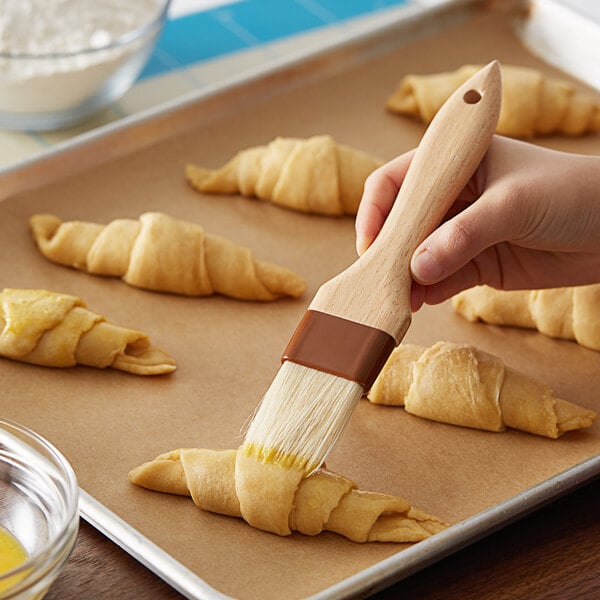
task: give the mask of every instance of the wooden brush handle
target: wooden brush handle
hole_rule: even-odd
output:
[[[399,343],[411,322],[410,293],[412,281],[410,270],[411,257],[418,245],[438,226],[458,195],[466,186],[485,154],[494,134],[499,116],[501,100],[501,78],[499,62],[493,61],[474,75],[451,95],[431,122],[418,147],[393,207],[376,239],[366,252],[348,268],[319,289],[309,308],[379,329],[389,334]]]

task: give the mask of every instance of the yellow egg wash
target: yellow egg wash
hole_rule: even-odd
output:
[[[24,563],[28,558],[28,554],[16,538],[0,526],[0,578],[6,573]],[[15,583],[24,577],[24,572],[19,574],[5,579],[0,579],[0,592],[7,590]]]

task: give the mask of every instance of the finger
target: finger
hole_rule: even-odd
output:
[[[410,294],[411,308],[412,312],[415,312],[421,308],[423,304],[435,305],[443,302],[465,289],[481,284],[481,267],[477,266],[474,260],[449,277],[437,283],[429,285],[423,285],[413,281]]]
[[[356,247],[358,254],[362,255],[375,239],[392,207],[412,159],[415,151],[411,151],[400,156],[387,163],[372,173],[365,182],[363,194],[358,210],[355,222],[356,240]]]
[[[482,281],[482,271],[473,260],[461,269],[447,278],[437,283],[430,285],[426,285],[414,284],[421,288],[418,298],[422,304],[436,305],[445,301],[462,291],[483,283],[492,284],[491,281]],[[501,284],[495,283],[492,287],[502,288]]]
[[[410,294],[411,312],[417,312],[421,308],[425,301],[425,287],[413,281],[412,284]]]

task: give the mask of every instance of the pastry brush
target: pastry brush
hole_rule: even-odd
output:
[[[280,369],[262,400],[248,428],[240,451],[263,462],[302,470],[308,475],[320,466],[344,429],[357,403],[375,380],[391,352],[402,340],[411,322],[410,290],[411,286],[410,260],[417,246],[438,226],[460,192],[467,184],[484,156],[491,141],[498,121],[501,99],[501,75],[498,61],[493,61],[479,71],[452,94],[433,119],[422,138],[391,211],[375,241],[351,266],[319,288],[284,352]]]

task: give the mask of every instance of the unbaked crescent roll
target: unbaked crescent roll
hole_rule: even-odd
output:
[[[103,316],[88,310],[81,299],[71,295],[36,289],[7,289],[0,292],[0,355],[19,361],[52,367],[69,367],[77,364],[100,368],[108,367],[139,375],[151,375],[169,373],[175,370],[175,361],[166,353],[153,346],[145,334],[108,323]]]
[[[453,297],[452,304],[456,311],[470,321],[481,321],[491,324],[535,329],[550,337],[573,340],[582,346],[595,350],[600,350],[600,284],[593,285],[533,290],[500,291],[488,286],[477,286],[464,291]]]
[[[251,251],[222,237],[206,233],[201,226],[157,212],[143,213],[138,219],[116,219],[105,225],[81,221],[62,222],[57,216],[42,214],[33,215],[30,219],[31,230],[40,251],[48,260],[99,275],[120,277],[129,285],[150,290],[193,296],[205,296],[217,293],[237,299],[271,301],[285,296],[298,297],[304,292],[306,285],[303,279],[288,269],[254,258]]]
[[[558,438],[566,432],[591,426],[597,417],[596,413],[567,401],[554,397],[550,387],[505,365],[500,359],[469,345],[439,342],[429,348],[408,344],[401,344],[393,351],[367,396],[372,403],[404,406],[407,412],[436,421],[491,431],[502,431],[508,427],[551,438]]]
[[[229,162],[219,169],[213,170],[189,164],[186,168],[186,178],[197,191],[208,193],[237,193],[270,201],[277,205],[299,211],[334,216],[355,215],[362,195],[365,180],[372,171],[381,166],[384,162],[359,150],[337,143],[327,134],[304,139],[278,137],[267,145],[248,148],[237,153]]]
[[[600,131],[600,103],[590,95],[580,92],[569,82],[548,77],[538,70],[514,65],[502,65],[502,101],[497,130],[498,134],[520,138],[529,138],[537,135],[562,134],[575,136],[590,132]],[[405,115],[418,117],[426,123],[430,121],[451,94],[481,67],[476,65],[465,65],[454,71],[425,75],[410,74],[404,77],[393,94],[387,100],[387,110]]]
[[[323,531],[336,532],[355,542],[418,542],[448,527],[442,521],[410,506],[409,502],[400,497],[358,490],[353,482],[342,476],[322,468],[307,478],[294,472],[290,480],[288,470],[271,463],[268,477],[252,483],[258,505],[252,510],[263,515],[262,529],[281,535],[288,535],[294,530],[313,537]],[[159,455],[156,459],[131,470],[129,480],[137,485],[157,491],[190,496],[199,508],[213,512],[247,519],[239,501],[236,487],[239,465],[236,450],[215,450],[192,448],[185,448]],[[269,515],[284,515],[283,528],[269,521]]]

